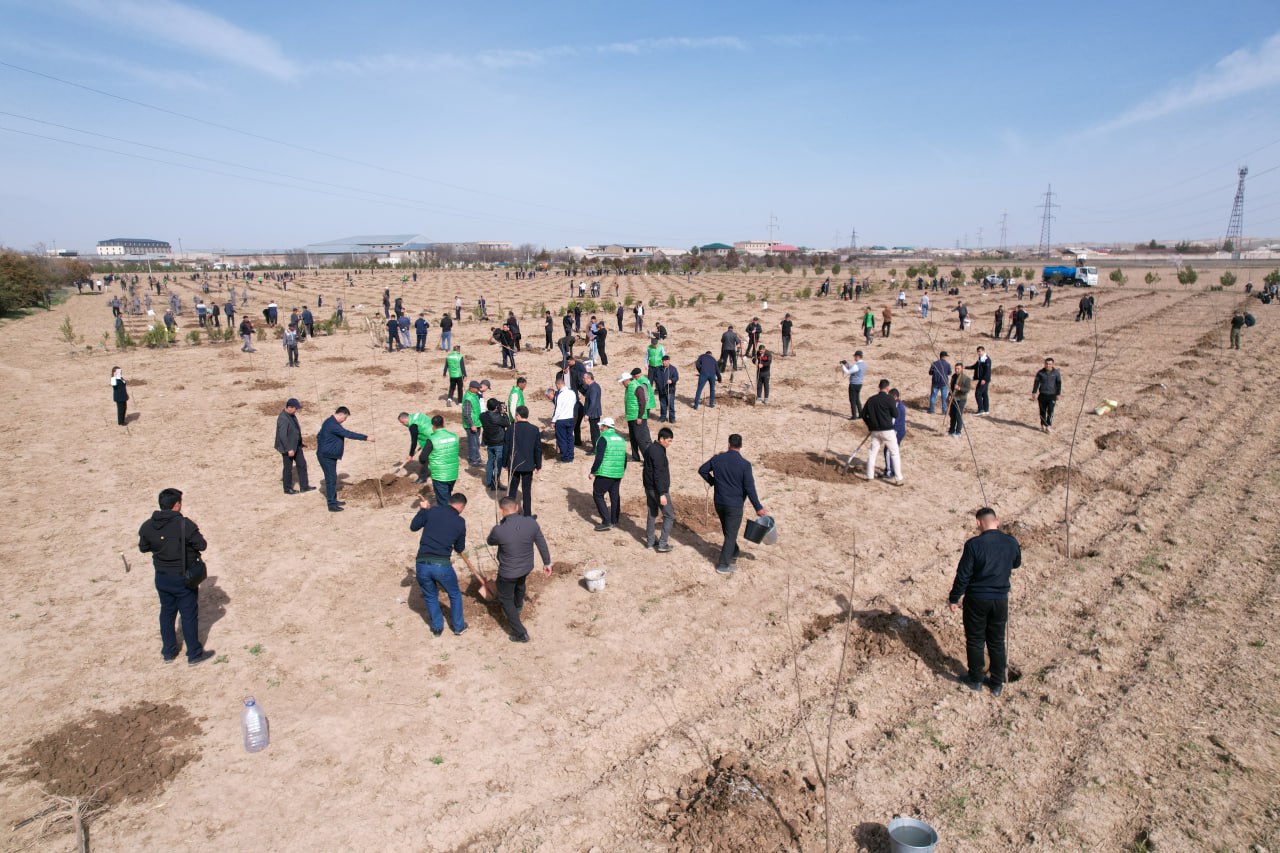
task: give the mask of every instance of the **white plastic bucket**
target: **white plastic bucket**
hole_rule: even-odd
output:
[[[888,823],[891,853],[933,853],[938,841],[937,832],[927,823],[912,818],[896,817]]]
[[[606,570],[597,568],[586,571],[583,575],[588,590],[592,592],[597,592],[604,589],[606,585]]]

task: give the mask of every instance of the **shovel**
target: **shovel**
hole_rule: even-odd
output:
[[[460,555],[472,574],[480,584],[479,590],[479,594],[482,599],[486,601],[491,601],[496,600],[497,595],[495,586],[472,562],[466,553],[462,552]]]

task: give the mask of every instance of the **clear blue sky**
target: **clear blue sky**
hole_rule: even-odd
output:
[[[213,123],[215,127],[0,65],[0,243],[24,249],[37,242],[90,251],[98,239],[124,235],[182,241],[185,249],[282,248],[359,233],[416,232],[435,240],[501,239],[556,247],[610,241],[673,245],[764,238],[773,213],[780,241],[823,247],[846,244],[855,226],[860,244],[923,245],[997,245],[1005,211],[1011,245],[1039,241],[1041,196],[1051,182],[1056,195],[1055,243],[1221,237],[1226,230],[1238,165],[1249,165],[1245,234],[1280,235],[1280,6],[1275,0],[1240,0],[1219,8],[1184,2],[1110,3],[569,3],[200,3],[171,0],[0,0],[0,61]]]

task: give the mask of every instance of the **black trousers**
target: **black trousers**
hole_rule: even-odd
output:
[[[588,418],[590,433],[590,444],[589,453],[593,453],[598,441],[600,434],[600,428],[599,426],[600,418]]]
[[[716,566],[722,568],[733,564],[740,550],[737,545],[737,539],[743,520],[743,505],[727,506],[716,504],[715,510],[720,520],[724,539],[720,555]]]
[[[608,362],[604,340],[598,337],[597,342],[597,353],[599,361],[602,366],[607,366]]]
[[[1008,598],[996,600],[976,600],[966,595],[963,602],[963,621],[966,640],[968,678],[972,683],[983,679],[985,659],[984,652],[990,656],[990,676],[993,683],[1004,684],[1007,663],[1005,638],[1008,618]]]
[[[574,423],[574,443],[576,447],[582,445],[581,432],[581,427],[585,413],[585,408],[580,401],[575,404]],[[593,442],[592,447],[595,447]]]
[[[768,371],[757,371],[756,394],[757,398],[762,398],[767,401],[769,394],[769,389],[770,375]]]
[[[978,412],[983,413],[989,412],[989,382],[982,382],[975,385],[975,399]]]
[[[127,401],[116,401],[117,417],[118,425],[126,425],[126,417]]]
[[[464,377],[450,377],[449,382],[449,387],[447,397],[453,399],[455,388],[457,392],[457,401],[460,406],[463,398],[463,385]]]
[[[862,384],[850,384],[848,387],[848,392],[851,414],[852,418],[857,418],[861,416],[862,407],[860,399],[862,388]]]
[[[1038,394],[1040,426],[1052,426],[1053,414],[1056,405],[1057,395]]]
[[[514,498],[519,490],[523,489],[522,506],[522,511],[525,516],[532,516],[531,509],[532,471],[511,471],[507,496]]]
[[[953,396],[949,402],[949,421],[948,434],[961,434],[963,430],[963,410],[967,403],[967,397],[957,397]]]
[[[643,461],[643,453],[652,442],[647,422],[644,418],[633,421],[628,421],[628,429],[633,461]]]
[[[997,339],[999,338],[1003,329],[1003,325],[1002,321],[998,320],[995,323],[993,333],[993,337]]]
[[[621,479],[596,475],[593,481],[593,496],[597,509],[601,516],[603,524],[617,525],[620,517],[620,487]],[[606,494],[610,498],[611,506],[606,504],[605,498]]]
[[[499,601],[510,628],[512,636],[519,638],[527,638],[527,632],[520,619],[520,613],[524,605],[527,575],[516,579],[497,578],[496,583]]]
[[[549,329],[545,331],[545,349],[550,350],[553,344],[552,338],[553,334],[551,330]]]
[[[305,456],[301,449],[297,449],[293,458],[286,453],[281,453],[282,459],[282,482],[284,490],[289,492],[293,487],[293,466],[297,465],[298,483],[300,488],[306,490],[309,485]]]

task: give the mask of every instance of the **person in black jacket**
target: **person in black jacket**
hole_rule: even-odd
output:
[[[213,657],[214,651],[203,647],[198,636],[198,590],[186,586],[182,575],[189,561],[197,560],[207,544],[197,525],[182,515],[182,491],[168,487],[158,494],[159,509],[139,528],[139,552],[152,554],[156,588],[160,602],[160,630],[162,641],[162,657],[165,663],[174,662],[180,649],[175,628],[179,614],[188,665],[193,666]]]
[[[296,413],[301,407],[301,403],[295,398],[290,398],[286,403],[284,408],[277,416],[275,439],[275,449],[282,455],[282,482],[284,494],[313,491],[314,487],[309,486],[302,436]],[[296,464],[297,469],[299,489],[293,488],[293,469]]]
[[[992,363],[986,352],[984,347],[980,346],[977,349],[977,360],[966,369],[973,371],[974,392],[977,409],[976,416],[986,416],[989,412],[989,388],[992,372]]]
[[[666,426],[659,430],[657,440],[646,448],[643,459],[642,479],[648,511],[647,517],[645,547],[652,547],[661,554],[673,550],[669,542],[670,534],[676,518],[670,492],[670,475],[667,451],[673,440],[673,431]],[[660,536],[655,540],[655,526],[659,513],[663,518]]]
[[[515,414],[516,422],[508,431],[507,457],[509,461],[510,480],[507,495],[514,498],[519,490],[523,490],[522,510],[525,516],[531,515],[531,493],[533,474],[542,470],[542,432],[533,424],[528,421],[529,413],[527,406],[522,405],[517,407]]]
[[[543,351],[550,351],[553,344],[553,337],[554,325],[552,315],[550,311],[546,311],[544,318],[545,346]]]
[[[602,393],[601,386],[596,382],[593,372],[587,371],[582,376],[582,390],[583,400],[581,404],[583,416],[588,422],[590,431],[590,445],[585,452],[588,456],[594,455],[596,445],[600,435],[600,422],[602,415],[601,397]]]
[[[948,606],[952,612],[958,611],[963,597],[963,619],[966,638],[968,672],[965,683],[971,690],[980,691],[983,685],[984,652],[990,655],[989,675],[985,682],[995,696],[1002,694],[1007,662],[1005,640],[1011,571],[1021,566],[1021,550],[1017,539],[999,530],[999,521],[993,508],[985,507],[975,513],[978,535],[966,541],[948,599]]]
[[[881,444],[888,449],[895,477],[889,481],[900,487],[904,482],[903,473],[894,425],[897,414],[897,405],[888,391],[891,383],[886,379],[881,379],[878,385],[879,391],[862,405],[862,418],[870,433],[870,448],[868,452],[865,472],[867,480],[875,480],[875,461]]]
[[[490,398],[487,402],[485,411],[480,415],[481,431],[481,441],[486,450],[486,469],[484,485],[486,489],[502,489],[501,478],[509,421],[506,413],[502,411],[502,403],[496,398]]]
[[[1040,430],[1049,434],[1052,430],[1052,422],[1056,401],[1062,390],[1062,378],[1060,372],[1054,367],[1054,358],[1045,358],[1044,367],[1035,374],[1030,399],[1038,399],[1040,424]]]
[[[660,405],[660,414],[659,421],[675,423],[676,384],[679,380],[679,371],[672,363],[669,355],[662,355],[661,365],[655,372],[654,386]]]
[[[608,360],[606,350],[606,344],[608,332],[607,328],[603,320],[598,323],[596,334],[596,347],[598,359],[601,366],[607,366]]]
[[[767,516],[767,511],[760,501],[756,492],[751,463],[741,456],[742,436],[736,433],[729,436],[727,450],[712,457],[698,469],[698,473],[713,489],[713,504],[720,521],[724,538],[715,572],[725,575],[732,575],[736,570],[735,561],[740,552],[737,540],[743,517],[743,504],[749,499],[758,516]]]
[[[113,400],[116,404],[118,425],[127,425],[127,419],[126,415],[128,396],[126,384],[120,367],[114,366],[111,372],[111,381]]]

